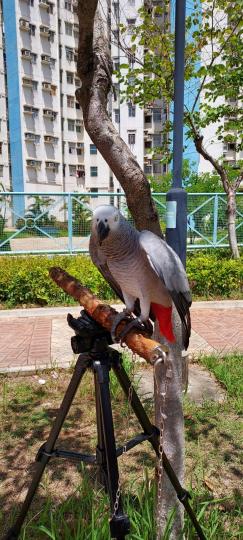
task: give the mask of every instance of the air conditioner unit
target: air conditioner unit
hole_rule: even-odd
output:
[[[40,34],[48,35],[49,33],[49,27],[45,26],[40,26]]]
[[[35,138],[35,134],[28,132],[25,133],[25,139],[27,140],[31,140],[32,142]]]
[[[46,162],[46,168],[55,168],[56,166],[55,162]]]
[[[43,111],[43,115],[46,116],[53,116],[53,111],[48,109],[44,109]]]
[[[44,136],[44,141],[47,142],[53,142],[53,137],[51,136]]]
[[[24,30],[29,30],[30,26],[30,23],[27,21],[23,19],[20,19],[19,22],[20,28]]]
[[[30,50],[22,49],[21,54],[22,52],[22,56],[29,57],[31,56],[31,51]]]
[[[24,77],[23,76],[22,82],[24,86],[32,87],[33,83],[32,79]]]
[[[49,4],[48,0],[39,0],[39,5],[42,7],[49,8]]]
[[[49,63],[50,61],[50,57],[47,55],[41,55],[41,61],[44,62]]]
[[[45,82],[42,83],[42,88],[46,90],[51,90],[52,88],[51,83]]]

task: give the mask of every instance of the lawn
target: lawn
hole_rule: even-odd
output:
[[[231,355],[223,358],[205,357],[199,361],[213,372],[226,389],[227,397],[223,403],[206,402],[198,406],[185,396],[186,458],[186,472],[187,486],[192,493],[192,503],[208,540],[240,539],[243,532],[240,528],[240,464],[241,440],[240,421],[242,406],[242,372],[243,356]],[[0,507],[0,530],[1,536],[13,521],[28,486],[36,452],[46,438],[71,375],[71,371],[62,369],[25,376],[2,376],[0,399],[0,452],[1,474]],[[22,531],[21,540],[42,540],[50,538],[54,540],[109,540],[109,505],[106,495],[95,477],[95,469],[61,460],[50,460]],[[154,517],[154,458],[148,443],[143,443],[119,459],[124,506],[131,520],[131,540],[155,540]],[[79,388],[75,400],[58,441],[58,447],[84,452],[94,452],[96,441],[95,408],[92,375],[88,373]],[[113,400],[114,421],[118,446],[137,432],[138,425],[114,380],[111,385]],[[196,538],[191,523],[185,520],[185,538],[189,540]],[[145,400],[150,417],[153,413],[153,404]],[[126,358],[126,363],[130,371],[130,364]]]

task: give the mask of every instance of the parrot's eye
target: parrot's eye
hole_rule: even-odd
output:
[[[106,222],[109,220],[105,219],[105,223]]]
[[[97,222],[99,222],[99,218],[97,218]]]

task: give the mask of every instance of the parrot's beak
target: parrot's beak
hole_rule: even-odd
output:
[[[109,232],[110,229],[108,225],[105,225],[103,221],[100,221],[98,224],[97,229],[99,241],[100,245],[101,245],[103,240],[108,236]]]

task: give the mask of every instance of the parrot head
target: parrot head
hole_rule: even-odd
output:
[[[121,215],[118,209],[110,205],[102,205],[97,207],[94,211],[92,221],[92,228],[96,231],[98,238],[100,246],[104,240],[108,237],[111,232],[115,232],[119,227],[119,223],[121,218]]]

